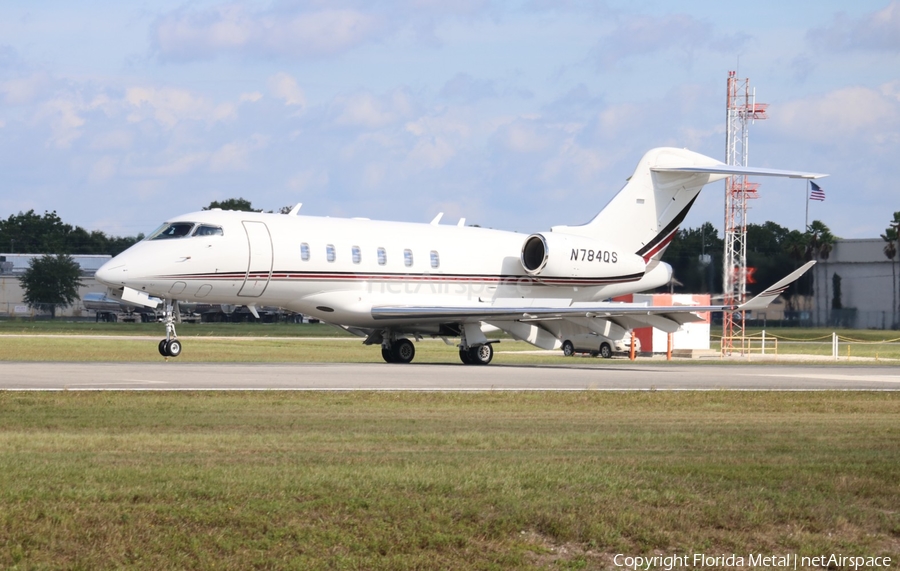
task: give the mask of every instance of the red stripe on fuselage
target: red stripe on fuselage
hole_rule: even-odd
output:
[[[174,280],[212,281],[252,279],[257,280],[268,279],[280,281],[405,281],[463,283],[483,283],[552,285],[595,286],[636,281],[640,280],[643,274],[624,275],[605,278],[574,278],[515,276],[477,275],[406,274],[327,273],[297,272],[273,272],[270,277],[269,272],[231,273],[176,275],[160,276],[159,279]]]

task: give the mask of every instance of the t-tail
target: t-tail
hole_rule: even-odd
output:
[[[767,169],[727,165],[713,158],[684,149],[662,147],[650,150],[644,155],[633,174],[622,189],[592,221],[580,226],[555,226],[552,231],[595,238],[615,236],[616,243],[643,258],[646,264],[659,260],[692,206],[703,186],[726,178],[731,175],[772,176],[794,178],[815,179],[828,175],[804,172]]]

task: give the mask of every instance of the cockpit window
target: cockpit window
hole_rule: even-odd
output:
[[[194,227],[194,223],[188,222],[176,222],[174,223],[165,223],[148,237],[147,240],[156,240],[180,238],[190,235],[191,231]]]
[[[214,226],[202,224],[196,228],[192,236],[223,236],[223,231],[221,227]]]

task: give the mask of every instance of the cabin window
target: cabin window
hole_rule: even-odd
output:
[[[161,226],[148,237],[147,240],[156,240],[180,238],[190,235],[191,231],[194,227],[194,223],[188,222],[178,222],[174,223],[166,223]]]
[[[430,255],[431,267],[435,269],[439,268],[440,262],[439,255],[437,251],[433,250],[430,253]]]
[[[405,249],[404,252],[404,260],[405,266],[410,267],[413,265],[413,254],[411,250],[409,249]]]
[[[222,236],[223,232],[222,228],[216,226],[201,224],[194,231],[192,235],[195,236]]]
[[[385,248],[381,247],[380,246],[377,250],[377,254],[378,264],[384,266],[382,265],[386,265],[387,258],[386,257],[386,252]]]
[[[336,258],[335,247],[331,244],[326,245],[326,257],[328,262],[334,262]]]
[[[302,243],[300,248],[301,252],[301,257],[302,261],[309,261],[310,257],[310,248],[308,243]]]
[[[354,264],[359,264],[361,261],[361,252],[360,247],[356,246],[352,246],[352,260]]]

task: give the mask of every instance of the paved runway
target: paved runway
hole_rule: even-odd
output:
[[[435,391],[508,390],[894,390],[900,390],[900,368],[879,366],[745,365],[635,364],[592,366],[522,366],[500,365],[478,366],[427,364],[394,365],[381,363],[369,364],[230,364],[184,363],[174,361],[166,363],[49,363],[0,362],[0,390],[412,390]]]

